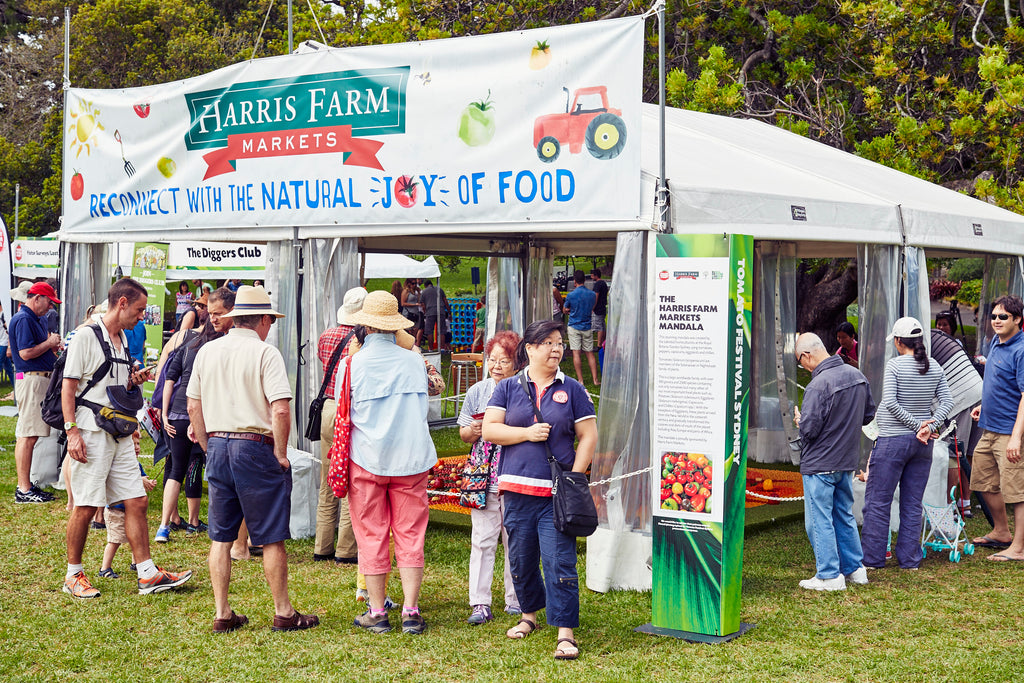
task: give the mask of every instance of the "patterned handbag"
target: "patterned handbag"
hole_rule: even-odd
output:
[[[486,505],[487,492],[491,482],[492,465],[495,451],[501,447],[481,439],[474,444],[463,470],[459,502],[461,506],[473,509],[484,509]]]
[[[347,357],[344,361],[342,382],[339,389],[332,444],[329,452],[330,468],[328,475],[328,481],[336,498],[343,498],[347,495],[349,486],[351,435],[351,421],[350,417],[351,395],[351,357]]]

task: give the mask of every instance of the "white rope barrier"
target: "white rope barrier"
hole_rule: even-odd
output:
[[[755,498],[761,499],[766,501],[783,502],[787,502],[800,501],[804,500],[804,496],[796,497],[778,497],[768,496],[748,490],[746,490],[746,495]]]

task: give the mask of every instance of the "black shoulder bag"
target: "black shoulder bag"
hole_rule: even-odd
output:
[[[325,375],[316,399],[311,402],[309,412],[308,419],[304,434],[307,439],[314,442],[321,440],[322,410],[326,399],[325,392],[330,379],[334,374],[342,353],[354,335],[354,329],[345,336],[330,358]]]
[[[568,471],[556,460],[546,440],[547,458],[551,469],[554,527],[560,532],[569,536],[584,537],[593,534],[598,525],[597,510],[589,489],[589,482],[585,473]],[[544,422],[530,389],[523,370],[519,376],[519,381],[529,399],[537,420]]]

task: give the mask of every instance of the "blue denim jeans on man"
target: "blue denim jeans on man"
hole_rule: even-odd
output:
[[[894,554],[901,568],[913,568],[919,566],[922,560],[921,536],[923,517],[922,501],[931,468],[933,444],[920,442],[913,433],[889,437],[879,437],[870,457],[868,480],[865,495],[862,540],[865,566],[880,567],[885,566],[885,553],[889,538],[891,506],[896,486],[900,486],[899,516],[900,524]]]
[[[513,582],[523,613],[532,613],[546,607],[546,624],[559,627],[574,628],[579,627],[579,598],[576,539],[554,529],[552,498],[505,492],[504,525],[508,534],[508,551]],[[543,577],[539,567],[543,564]]]
[[[817,578],[826,580],[853,573],[861,566],[863,554],[853,510],[852,471],[839,471],[817,474],[803,475],[806,531],[814,552]]]

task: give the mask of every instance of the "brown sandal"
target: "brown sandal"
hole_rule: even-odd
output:
[[[296,611],[291,617],[274,616],[272,630],[275,631],[291,631],[308,629],[319,625],[319,618],[315,615],[305,615],[301,614]]]
[[[556,641],[556,648],[554,658],[558,660],[576,660],[580,654],[577,642],[571,638],[561,638]],[[560,647],[559,647],[563,642],[568,643],[576,652],[568,652]]]
[[[522,639],[529,635],[538,628],[537,624],[525,618],[521,618],[518,623],[506,632],[507,637],[511,639]],[[529,627],[527,631],[518,630],[518,626],[523,624],[525,624]]]
[[[248,623],[248,618],[244,615],[240,615],[232,611],[231,616],[224,619],[215,619],[213,623],[213,633],[226,633],[231,632],[240,628]]]

